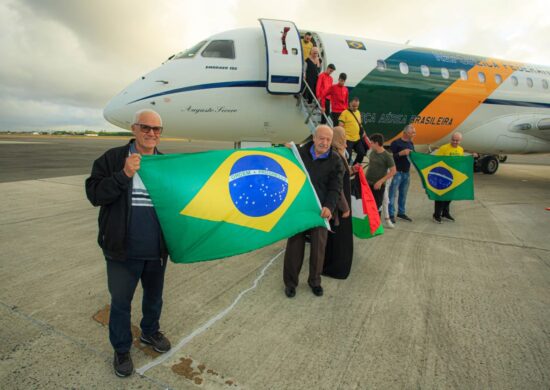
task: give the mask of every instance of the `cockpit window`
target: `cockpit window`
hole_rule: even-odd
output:
[[[234,42],[231,40],[214,40],[208,44],[208,45],[203,51],[201,55],[204,57],[213,58],[221,58],[234,59],[235,55]]]
[[[198,52],[205,44],[208,41],[204,40],[190,48],[186,50],[175,55],[173,59],[178,59],[193,58]]]

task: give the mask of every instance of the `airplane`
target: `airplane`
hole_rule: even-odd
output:
[[[398,137],[406,124],[413,123],[417,133],[415,144],[431,149],[448,142],[454,130],[463,133],[462,145],[467,150],[479,153],[475,168],[489,174],[495,173],[507,154],[550,153],[550,67],[534,65],[347,36],[312,31],[314,43],[319,47],[324,68],[332,62],[336,67],[335,80],[340,72],[346,72],[350,97],[359,96],[363,123],[367,134],[382,133],[388,142]],[[104,117],[114,125],[130,130],[134,113],[139,109],[152,108],[161,114],[166,135],[191,139],[233,141],[236,147],[264,146],[291,141],[299,142],[307,138],[316,124],[300,102],[304,67],[301,39],[306,30],[299,30],[292,21],[259,19],[260,27],[237,29],[216,34],[171,57],[160,66],[136,80],[110,101],[104,109]]]

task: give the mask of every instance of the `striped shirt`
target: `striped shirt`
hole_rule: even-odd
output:
[[[128,228],[128,247],[127,258],[130,260],[160,260],[160,246],[161,234],[160,225],[152,201],[146,188],[137,171],[133,177],[132,182],[131,203],[130,222]],[[134,142],[130,147],[130,154],[137,153]]]
[[[153,204],[150,198],[149,194],[138,173],[136,172],[133,177],[132,184],[132,207],[153,207]]]

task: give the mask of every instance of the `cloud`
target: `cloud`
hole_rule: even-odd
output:
[[[128,83],[128,75],[133,75],[136,79],[143,71],[143,64],[135,60],[137,43],[131,41],[125,46],[120,44],[119,34],[101,32],[101,21],[96,14],[89,13],[90,22],[81,24],[81,30],[76,29],[78,22],[84,18],[77,15],[88,14],[85,6],[81,13],[75,12],[74,19],[65,16],[78,4],[86,4],[82,2],[41,2],[24,1],[9,3],[0,13],[5,16],[0,20],[5,30],[13,32],[6,35],[2,34],[0,45],[2,52],[10,53],[0,65],[0,78],[4,87],[9,87],[27,92],[29,97],[76,105],[99,107]],[[152,67],[159,64],[161,58],[156,53],[151,57],[147,57],[146,66]],[[53,4],[62,5],[54,8]]]
[[[100,109],[62,104],[41,100],[35,100],[27,98],[20,98],[14,95],[0,94],[0,115],[2,119],[0,130],[28,131],[45,129],[90,130],[117,130],[119,129],[105,122]]]
[[[16,103],[22,109],[10,111],[10,126],[30,127],[29,117],[24,113],[33,110],[49,112],[51,117],[60,116],[53,123],[64,123],[74,119],[74,126],[89,125],[83,115],[96,115],[94,123],[108,127],[101,116],[101,110],[108,100],[137,78],[156,67],[172,54],[176,53],[215,33],[234,28],[259,25],[258,17],[293,20],[299,28],[401,43],[411,39],[411,45],[550,65],[550,52],[546,49],[550,28],[550,21],[545,17],[550,9],[547,0],[501,1],[465,0],[461,2],[424,0],[405,2],[398,0],[335,1],[281,0],[274,2],[259,2],[255,0],[183,1],[159,0],[104,0],[84,1],[62,0],[0,0],[0,78],[1,99],[8,99],[0,103],[4,110]],[[0,130],[8,125],[7,119],[0,117]]]

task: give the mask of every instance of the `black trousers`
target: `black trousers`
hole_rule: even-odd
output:
[[[451,201],[435,201],[434,214],[434,216],[439,217],[449,215],[449,209]]]
[[[383,201],[385,188],[385,184],[383,184],[377,191],[374,187],[374,184],[368,183],[376,203],[376,204],[379,214],[381,213],[381,209]]]
[[[327,229],[323,227],[317,227],[288,238],[284,261],[283,279],[286,287],[292,287],[296,288],[298,285],[300,271],[303,263],[306,238],[306,234],[310,233],[311,238],[310,249],[309,272],[308,283],[312,287],[321,285],[321,273],[323,268],[327,238]]]
[[[330,117],[331,113],[331,107],[330,100],[326,99],[325,100],[325,113],[326,117]],[[323,115],[321,119],[321,124],[326,124],[327,122],[327,121]]]
[[[341,114],[341,112],[332,112],[331,111],[330,116],[332,120],[333,124],[334,127],[338,126],[339,122],[340,121],[338,121]]]
[[[131,329],[131,305],[137,285],[140,280],[143,288],[142,311],[143,316],[140,325],[143,334],[148,336],[157,332],[160,328],[159,321],[161,314],[163,302],[162,297],[165,273],[167,260],[150,261],[136,260],[117,261],[107,260],[107,272],[108,286],[111,297],[111,302],[109,326],[109,338],[114,350],[120,353],[129,352],[133,340]]]
[[[347,150],[349,158],[349,162],[352,166],[356,164],[361,164],[363,160],[366,153],[366,151],[363,143],[361,139],[360,140],[354,141],[346,141],[347,146]],[[356,157],[352,164],[352,151],[356,151]]]

